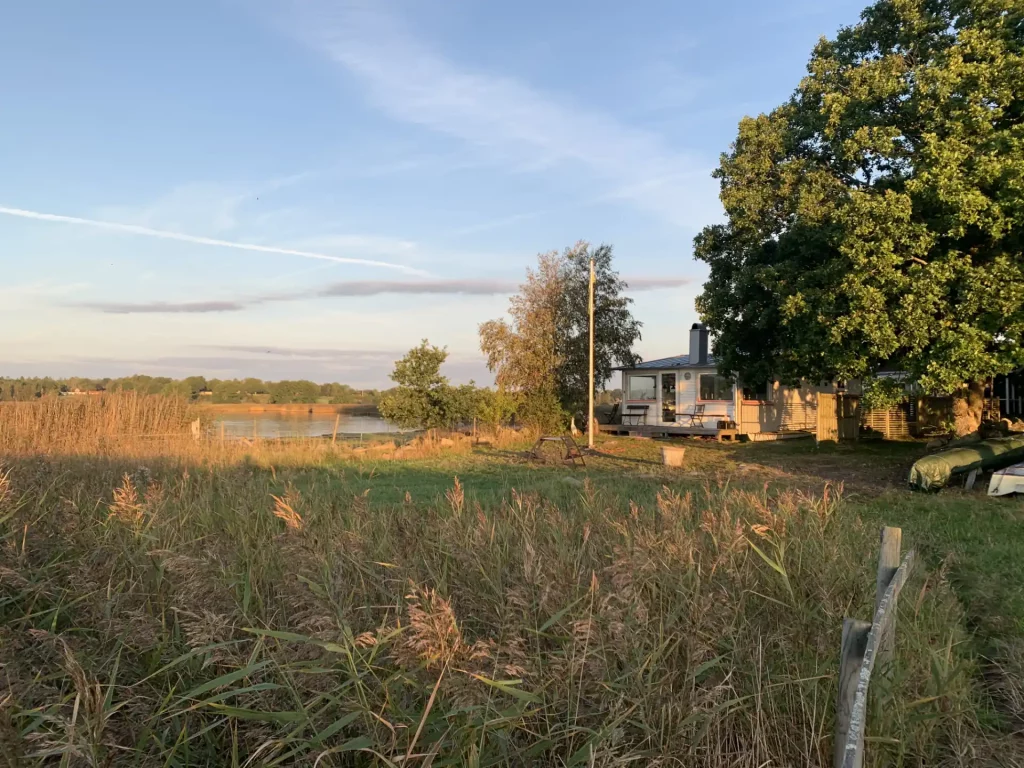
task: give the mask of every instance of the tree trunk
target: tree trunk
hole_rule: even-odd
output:
[[[957,437],[963,437],[979,433],[984,407],[984,382],[978,381],[968,382],[967,388],[955,397],[953,403],[954,430]]]

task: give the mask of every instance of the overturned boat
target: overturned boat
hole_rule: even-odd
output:
[[[994,472],[990,481],[988,492],[988,496],[1000,496],[1018,493],[1024,493],[1024,463],[1018,463]]]
[[[918,460],[911,468],[909,482],[912,489],[930,491],[941,489],[949,483],[953,476],[992,470],[998,470],[1024,461],[1024,435],[1015,435],[1011,437],[996,438],[954,447]]]

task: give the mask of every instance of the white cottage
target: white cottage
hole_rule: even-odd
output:
[[[714,431],[720,421],[735,422],[737,413],[735,387],[732,381],[718,374],[714,360],[709,354],[709,336],[705,326],[697,323],[690,330],[690,354],[641,362],[636,367],[622,369],[623,382],[622,426],[669,426]]]
[[[709,332],[703,324],[697,323],[691,327],[689,354],[647,361],[630,368],[621,368],[623,399],[621,410],[621,424],[602,426],[603,431],[676,434],[711,435],[734,432],[760,439],[791,433],[815,431],[817,423],[818,394],[846,392],[843,384],[835,385],[788,387],[775,382],[759,387],[745,386],[719,374],[714,359],[709,353]]]

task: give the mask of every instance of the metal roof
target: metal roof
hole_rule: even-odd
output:
[[[714,368],[716,365],[715,359],[709,355],[705,364],[692,363],[691,365],[689,355],[680,355],[678,356],[670,357],[646,361],[641,362],[634,366],[625,366],[616,368],[615,370],[631,370],[658,369],[656,370],[690,367]]]

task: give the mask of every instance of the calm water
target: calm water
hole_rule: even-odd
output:
[[[222,423],[227,438],[278,438],[330,436],[333,432],[336,414],[325,413],[311,414],[254,413],[250,414],[223,414],[216,417],[213,427],[214,434],[219,436]],[[349,415],[342,413],[338,429],[339,434],[362,434],[400,432],[397,428],[376,416]]]

